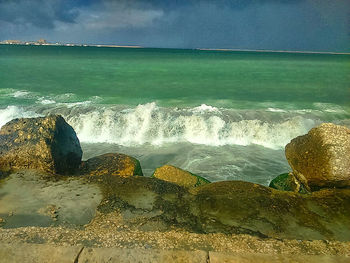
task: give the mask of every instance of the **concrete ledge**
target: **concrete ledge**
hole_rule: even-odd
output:
[[[83,247],[76,247],[68,246],[68,247],[39,244],[28,244],[24,243],[16,244],[10,244],[0,243],[0,262],[13,263],[19,262],[20,263],[57,263],[73,263],[77,257],[82,248]]]
[[[153,263],[157,262],[172,263],[182,263],[186,262],[191,263],[207,263],[208,253],[204,251],[188,251],[166,250],[140,249],[125,249],[103,248],[85,248],[81,254],[79,258],[79,263],[103,263],[107,262],[126,263],[140,262],[145,263]]]
[[[210,263],[257,263],[255,262],[264,263],[324,263],[350,263],[350,257],[337,256],[319,255],[297,255],[279,254],[275,255],[261,254],[247,253],[249,254],[237,254],[229,253],[213,252],[209,252]]]
[[[135,249],[113,248],[98,248],[63,246],[57,246],[45,244],[13,243],[12,244],[0,243],[0,262],[9,263],[14,263],[18,262],[23,263],[103,263],[107,262],[112,263],[132,263],[136,262],[147,263],[219,263],[293,263],[350,263],[350,256],[311,255],[297,255],[277,254],[277,255],[246,253],[246,254],[198,251],[161,250],[153,249]]]

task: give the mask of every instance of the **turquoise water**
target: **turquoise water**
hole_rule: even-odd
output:
[[[0,126],[15,117],[29,117],[55,113],[62,114],[75,129],[83,145],[86,159],[97,153],[121,151],[139,158],[146,174],[151,174],[155,167],[168,163],[182,167],[212,180],[239,179],[267,184],[275,175],[289,169],[283,153],[284,146],[294,137],[305,133],[311,128],[322,122],[332,122],[349,126],[350,106],[350,55],[269,53],[265,52],[234,52],[191,50],[37,46],[22,46],[0,45]]]

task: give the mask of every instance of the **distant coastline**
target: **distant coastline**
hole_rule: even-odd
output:
[[[129,48],[143,48],[145,47],[134,45],[121,45],[101,44],[86,44],[66,43],[59,43],[61,42],[52,43],[48,42],[44,39],[40,39],[37,41],[30,41],[10,40],[5,40],[0,42],[0,44],[5,45],[18,45],[37,46],[67,46],[72,47],[70,46],[85,47],[100,47]]]
[[[313,51],[301,51],[283,50],[264,50],[246,49],[220,49],[202,48],[197,48],[198,50],[211,51],[227,51],[252,52],[261,52],[280,53],[290,53],[309,54],[325,54],[344,55],[350,55],[350,52],[339,52]]]
[[[56,46],[79,47],[97,47],[120,48],[156,48],[154,47],[145,47],[137,45],[125,45],[103,44],[87,44],[65,43],[59,43],[61,42],[52,43],[48,42],[44,39],[40,39],[37,41],[28,41],[12,40],[8,40],[0,41],[0,45],[11,45],[44,46]],[[194,48],[191,50],[211,51],[234,52],[258,52],[265,53],[263,52],[270,53],[284,53],[307,54],[321,54],[342,55],[350,55],[350,52],[342,52],[320,51],[305,51],[281,50],[249,49],[241,49],[219,48]],[[174,49],[179,49],[181,48],[172,48]]]

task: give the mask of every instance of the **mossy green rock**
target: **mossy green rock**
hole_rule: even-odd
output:
[[[308,191],[304,185],[300,182],[297,179],[292,173],[285,173],[280,175],[275,178],[270,182],[269,187],[279,190],[285,191],[289,191],[298,192],[304,194],[308,193]]]
[[[82,174],[94,176],[108,175],[115,176],[125,177],[134,176],[143,176],[141,167],[140,162],[136,159],[127,155],[118,153],[109,153],[91,158],[86,161],[82,162],[80,168],[80,173]]]
[[[184,170],[181,169],[170,165],[164,165],[164,166],[157,168],[152,176],[156,178],[176,184],[185,187],[195,187],[203,185],[210,183],[211,182],[201,177]]]

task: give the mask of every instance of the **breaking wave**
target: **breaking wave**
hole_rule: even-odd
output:
[[[234,116],[226,114],[218,110],[200,111],[196,109],[191,111],[172,111],[157,107],[155,103],[148,103],[150,104],[140,105],[135,108],[119,111],[117,112],[110,108],[67,117],[68,122],[75,128],[79,137],[82,142],[98,143],[99,142],[114,143],[126,146],[147,144],[160,145],[167,143],[186,142],[215,146],[230,145],[230,144],[243,145],[255,144],[270,148],[277,148],[284,147],[292,138],[305,133],[316,124],[314,120],[297,117],[293,117],[287,120],[278,120],[273,122],[269,122],[257,119],[249,119],[235,120]]]
[[[128,108],[101,106],[92,106],[87,103],[74,104],[74,108],[69,105],[64,106],[45,101],[39,106],[28,108],[13,106],[0,110],[0,127],[13,118],[42,116],[52,113],[63,115],[69,124],[73,126],[81,142],[88,143],[111,143],[126,146],[136,146],[145,144],[158,145],[181,142],[214,146],[231,145],[248,145],[255,144],[274,149],[284,147],[292,138],[306,133],[321,121],[302,115],[289,114],[278,111],[239,111],[231,109],[221,109],[203,104],[199,107],[183,109],[158,107],[155,102],[136,106],[138,107]]]

